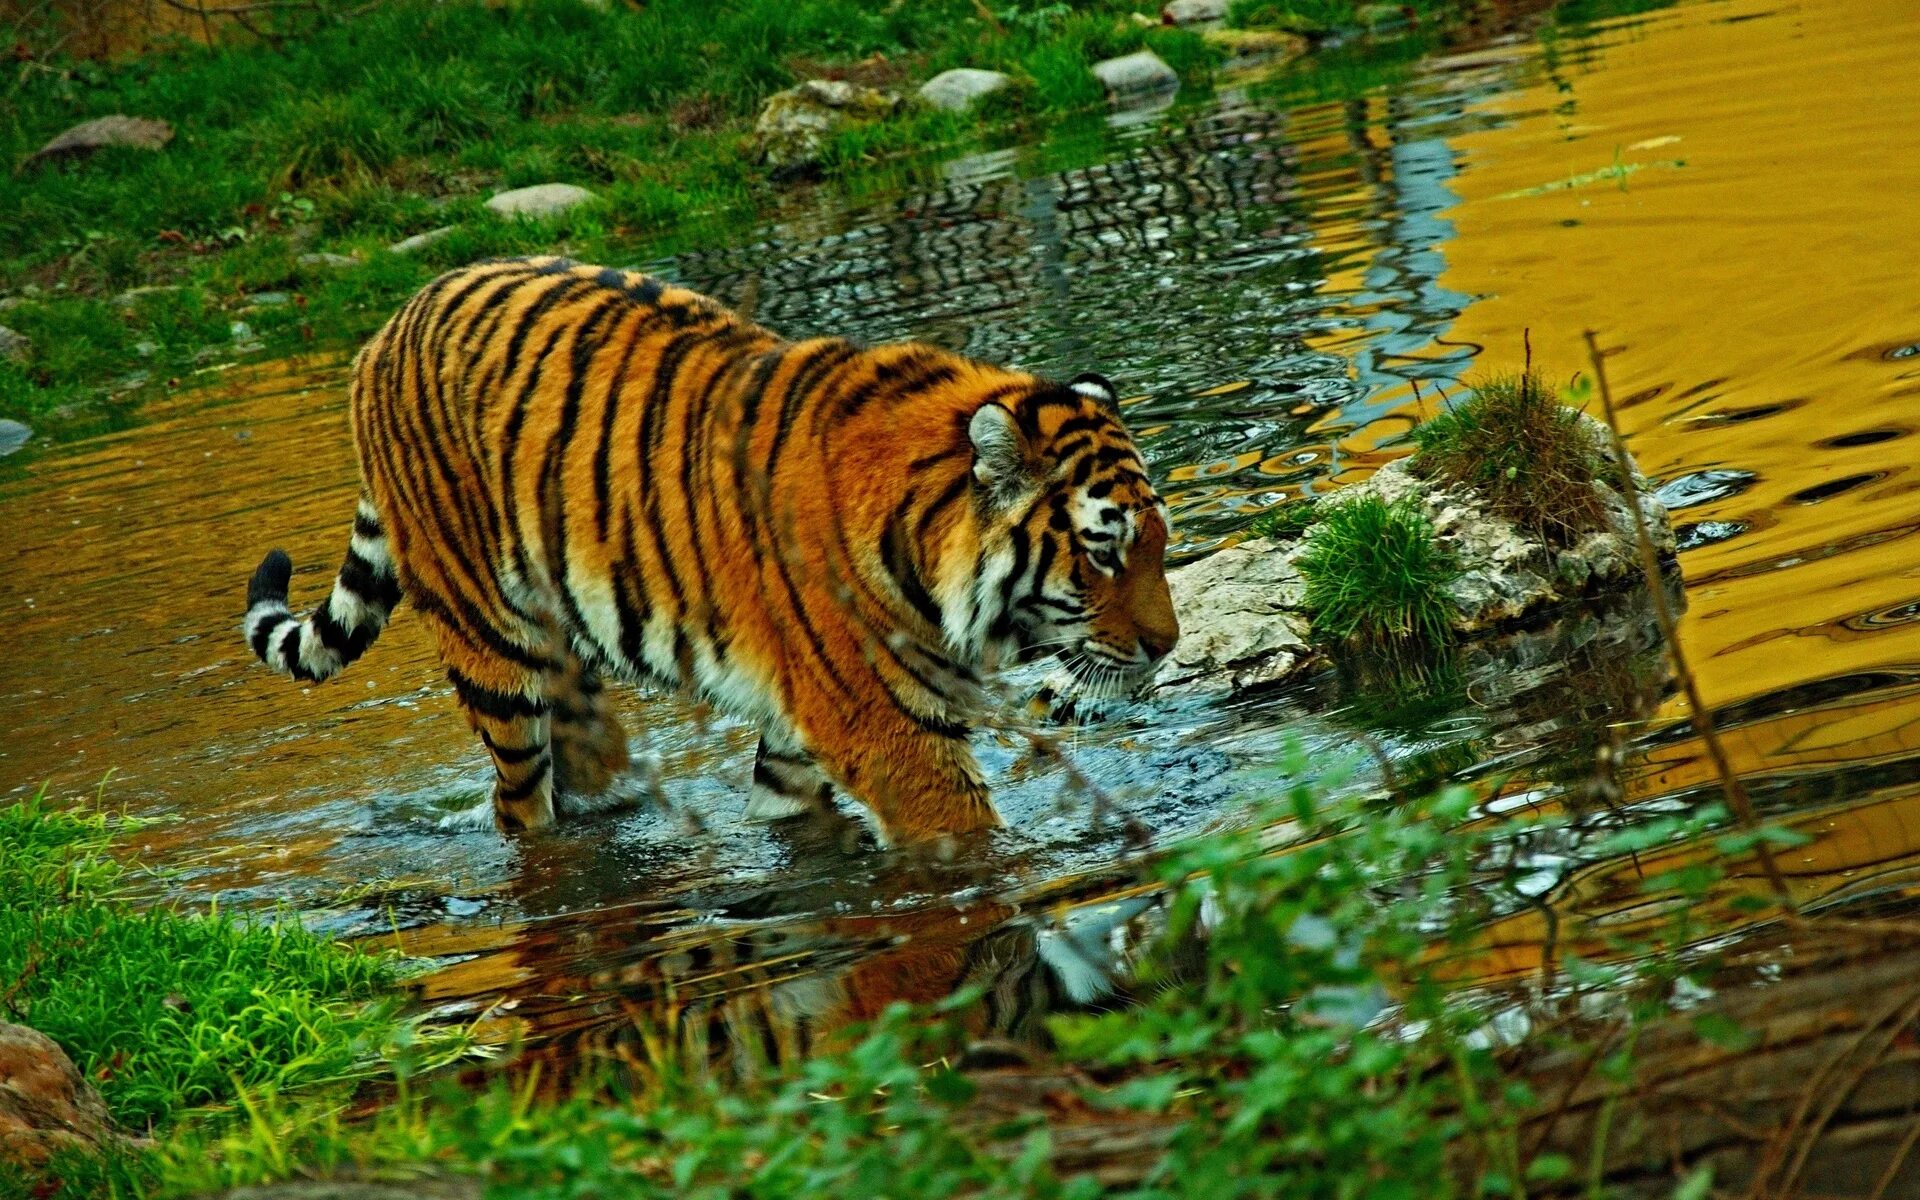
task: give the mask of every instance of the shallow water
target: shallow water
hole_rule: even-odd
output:
[[[1206,105],[1113,124],[1072,150],[1015,150],[947,164],[947,185],[776,222],[743,243],[648,264],[659,273],[745,306],[782,333],[922,338],[1040,371],[1112,375],[1177,517],[1180,558],[1205,554],[1273,500],[1352,481],[1400,452],[1424,399],[1481,365],[1517,366],[1525,332],[1537,362],[1558,378],[1584,366],[1581,330],[1599,331],[1633,448],[1683,522],[1684,644],[1756,804],[1812,836],[1782,863],[1805,905],[1901,903],[1920,880],[1920,563],[1908,543],[1920,517],[1902,441],[1920,424],[1920,252],[1909,227],[1920,179],[1920,102],[1903,61],[1920,19],[1908,3],[1728,1],[1667,9],[1546,45],[1524,37],[1425,63],[1409,82],[1359,102],[1285,108],[1250,87]],[[1147,904],[1116,864],[1138,849],[1242,818],[1291,739],[1317,764],[1355,763],[1335,787],[1369,791],[1383,782],[1357,731],[1385,752],[1392,776],[1507,777],[1485,821],[1521,805],[1563,807],[1570,826],[1503,868],[1513,901],[1458,972],[1480,980],[1532,972],[1558,954],[1543,907],[1631,930],[1672,907],[1638,881],[1696,850],[1605,860],[1585,848],[1623,824],[1694,807],[1716,794],[1710,771],[1663,670],[1643,598],[1624,597],[1501,647],[1481,647],[1411,700],[1356,695],[1336,678],[1230,705],[1187,700],[1131,709],[1067,735],[1068,759],[1125,814],[1100,821],[1061,771],[983,738],[1010,830],[968,863],[914,866],[848,844],[845,829],[744,826],[736,820],[752,755],[748,735],[671,698],[630,702],[675,813],[635,810],[520,843],[432,831],[438,808],[483,793],[489,777],[416,624],[402,615],[366,659],[329,685],[297,689],[255,667],[236,633],[243,579],[266,547],[294,553],[296,601],[323,595],[355,494],[339,355],[237,368],[149,408],[140,428],[57,449],[0,488],[0,518],[16,551],[0,585],[9,638],[0,667],[0,795],[92,793],[160,822],[141,835],[153,894],[292,904],[341,931],[389,930],[409,952],[448,956],[423,991],[450,1011],[494,1010],[551,1036],[582,1037],[639,1013],[772,1013],[770,1055],[901,999],[932,999],[970,980],[994,985],[989,1025],[1015,1036],[1043,1009],[1100,997]],[[1751,864],[1733,862],[1711,908],[1726,929],[1746,920],[1733,899],[1763,886]],[[742,1038],[682,1019],[718,1055]]]

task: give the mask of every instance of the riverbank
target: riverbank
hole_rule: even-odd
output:
[[[1146,49],[1175,73],[1183,101],[1211,94],[1219,71],[1259,61],[1281,89],[1331,97],[1359,94],[1442,37],[1514,19],[1505,7],[1437,0],[1392,7],[1342,0],[1234,4],[1230,20],[1255,34],[1172,24],[1146,0],[996,8],[955,0],[882,9],[843,0],[741,4],[714,15],[697,6],[606,7],[551,0],[506,10],[405,0],[273,38],[227,28],[225,37],[110,62],[32,56],[32,29],[8,30],[30,58],[6,87],[0,152],[17,170],[0,179],[0,324],[15,332],[0,354],[0,413],[56,440],[122,424],[142,399],[205,368],[256,353],[364,337],[398,301],[446,266],[485,256],[555,250],[588,261],[630,262],[678,244],[701,244],[766,217],[807,186],[856,190],[947,155],[1012,139],[1033,143],[1099,117],[1109,100],[1093,64]],[[847,121],[824,136],[807,183],[777,180],[754,124],[770,95],[811,77],[840,80],[904,99],[883,118]],[[87,154],[35,157],[48,142],[77,123],[113,112],[165,123],[158,149],[113,146]],[[1006,86],[957,111],[916,100],[920,84],[956,66],[1004,72]],[[585,189],[585,202],[552,215],[504,216],[487,206],[499,192],[550,183]]]

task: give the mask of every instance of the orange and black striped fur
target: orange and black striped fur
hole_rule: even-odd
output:
[[[982,673],[1018,653],[1055,650],[1087,680],[1137,683],[1178,637],[1163,567],[1168,521],[1105,381],[1093,375],[1058,384],[914,343],[867,348],[834,337],[789,343],[700,296],[639,274],[539,258],[482,263],[441,276],[412,298],[359,354],[350,404],[363,485],[347,556],[329,599],[302,620],[288,610],[289,556],[271,552],[251,580],[245,635],[266,664],[303,681],[329,677],[368,648],[404,594],[432,627],[459,702],[495,763],[494,819],[503,830],[538,829],[607,789],[628,760],[625,735],[600,685],[603,677],[664,683],[708,699],[762,731],[747,815],[762,820],[808,812],[842,789],[870,809],[884,840],[913,840],[999,825],[966,739],[982,703]]]

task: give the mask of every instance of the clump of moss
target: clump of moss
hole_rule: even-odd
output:
[[[1249,524],[1248,531],[1256,536],[1282,540],[1292,540],[1304,535],[1318,517],[1315,503],[1304,498],[1284,502],[1262,513]]]
[[[1490,509],[1528,533],[1560,546],[1568,545],[1604,522],[1604,505],[1592,485],[1604,467],[1591,440],[1582,429],[1577,411],[1561,403],[1536,372],[1491,377],[1476,384],[1467,400],[1448,406],[1413,430],[1418,449],[1409,466],[1424,478],[1457,483],[1478,494]]]
[[[1411,643],[1444,644],[1453,638],[1452,621],[1458,610],[1449,589],[1461,570],[1451,554],[1437,543],[1433,528],[1411,496],[1389,503],[1374,495],[1365,495],[1327,506],[1314,523],[1298,565],[1306,584],[1304,598],[1318,634],[1327,639],[1391,651]]]

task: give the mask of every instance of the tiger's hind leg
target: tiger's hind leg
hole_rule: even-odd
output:
[[[801,748],[789,737],[764,734],[759,741],[745,815],[748,821],[771,822],[831,809],[833,785]]]
[[[630,798],[613,794],[613,784],[630,763],[627,737],[598,674],[574,653],[563,671],[554,673],[547,681],[555,788],[562,813],[592,812],[629,803]]]
[[[489,752],[495,771],[491,810],[494,824],[504,833],[545,830],[554,824],[554,760],[550,743],[552,723],[546,685],[552,660],[543,645],[522,650],[516,642],[513,659],[467,635],[423,604],[422,613],[438,637],[442,659],[462,712]],[[452,829],[474,828],[485,823],[484,809],[445,818],[441,826]]]

